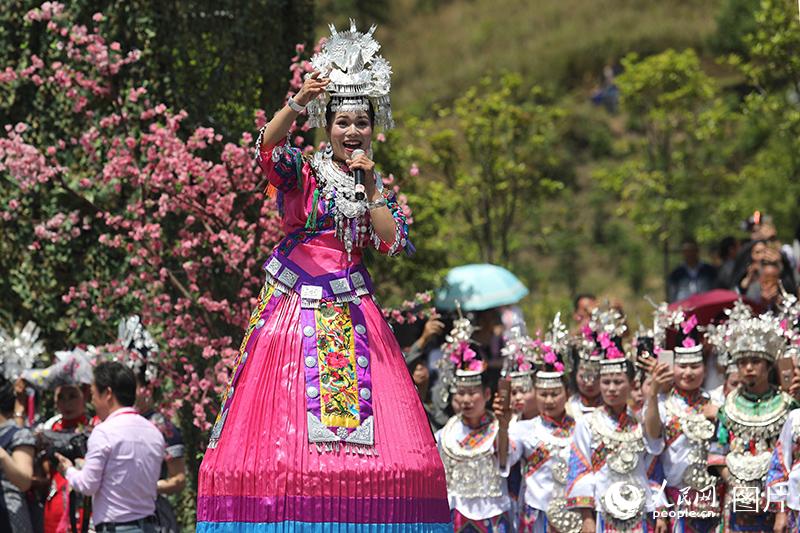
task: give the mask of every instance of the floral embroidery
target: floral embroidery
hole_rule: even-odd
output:
[[[355,343],[352,320],[348,303],[322,302],[315,312],[317,331],[317,350],[318,354],[321,407],[321,422],[326,426],[353,428],[358,427],[360,423],[357,371],[355,357]]]
[[[594,508],[595,506],[594,498],[587,496],[583,496],[579,497],[574,497],[566,498],[566,508],[574,508],[587,507]]]
[[[671,417],[665,427],[665,442],[666,446],[672,445],[677,438],[682,435],[682,431],[680,421],[677,417]]]
[[[550,454],[546,447],[541,444],[539,444],[525,460],[525,464],[523,473],[524,477],[528,477],[532,475],[541,468],[550,457]]]
[[[294,248],[298,245],[309,241],[314,235],[313,231],[300,230],[289,234],[278,244],[277,251],[286,258]]]
[[[485,414],[481,419],[478,427],[470,430],[469,432],[458,444],[463,448],[474,449],[482,445],[489,437],[494,438],[494,427],[492,423],[493,418]]]
[[[593,452],[591,457],[592,469],[595,472],[600,470],[605,463],[608,453],[608,451],[605,446],[601,443]]]
[[[566,414],[560,422],[552,419],[542,414],[542,419],[544,424],[551,432],[554,437],[563,438],[571,437],[575,426],[575,420]]]

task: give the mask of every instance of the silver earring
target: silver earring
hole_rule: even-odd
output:
[[[333,154],[333,151],[332,146],[330,143],[326,143],[326,145],[323,156],[327,158],[332,158]]]

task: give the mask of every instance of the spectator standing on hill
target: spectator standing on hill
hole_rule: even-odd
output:
[[[692,238],[683,240],[681,248],[684,262],[673,271],[667,279],[668,299],[670,303],[684,299],[695,294],[706,292],[714,288],[717,277],[716,269],[712,266],[700,261],[698,243]]]

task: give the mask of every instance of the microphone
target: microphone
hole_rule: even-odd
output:
[[[363,169],[354,169],[353,172],[354,179],[355,199],[358,201],[366,201],[365,176]],[[364,155],[365,151],[361,149],[357,149],[352,152],[351,160],[360,155]]]

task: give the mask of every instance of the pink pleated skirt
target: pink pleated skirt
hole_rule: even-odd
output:
[[[207,449],[199,474],[197,525],[198,532],[244,531],[262,533],[283,531],[336,532],[452,532],[444,471],[427,419],[394,336],[370,296],[363,297],[360,307],[366,321],[372,376],[374,424],[374,455],[348,454],[345,449],[323,452],[308,441],[300,298],[294,293],[281,296],[262,326],[251,334],[249,354],[236,383],[222,432],[214,449]]]

